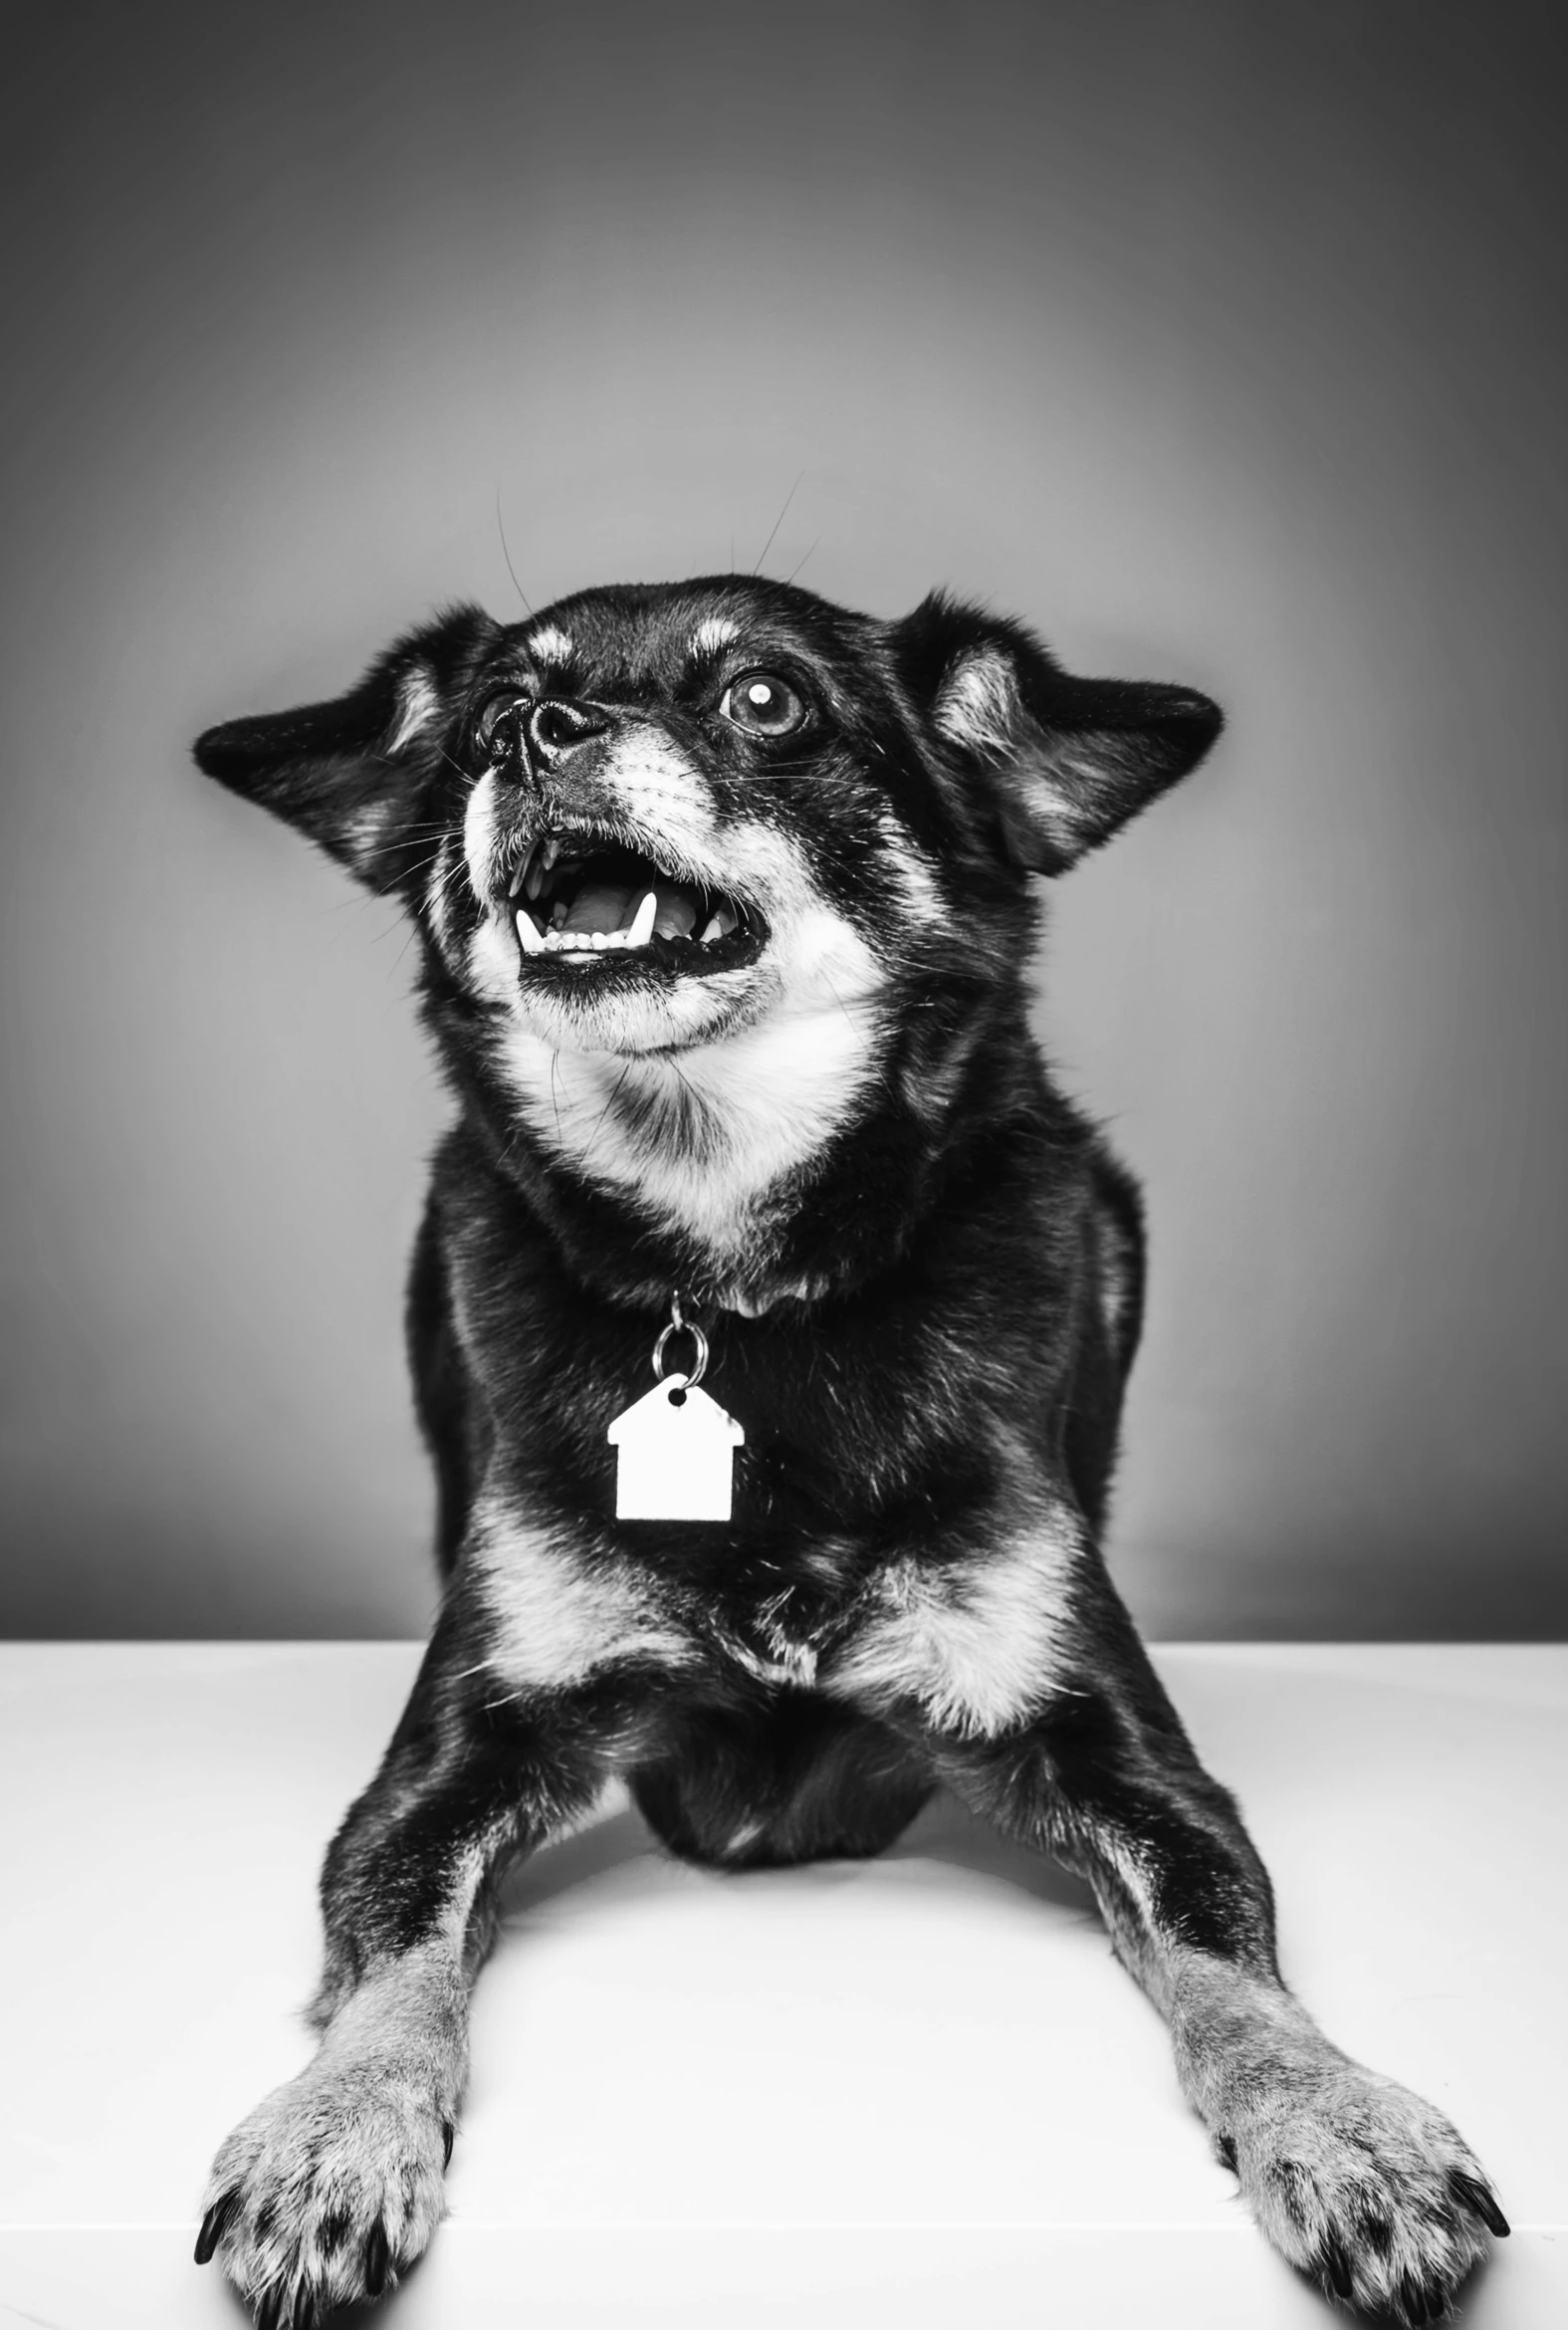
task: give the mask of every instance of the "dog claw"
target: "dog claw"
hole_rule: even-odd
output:
[[[447,2120],[442,2122],[443,2150],[443,2172],[450,2166],[455,2140],[455,2126],[452,2121]]]
[[[202,2266],[211,2260],[220,2242],[239,2197],[237,2189],[231,2189],[220,2197],[207,2211],[203,2218],[194,2249],[194,2261]]]
[[[1413,2330],[1419,2330],[1429,2321],[1429,2310],[1425,2296],[1420,2287],[1407,2275],[1401,2285],[1401,2305]]]
[[[385,2288],[390,2259],[388,2242],[383,2224],[378,2221],[372,2226],[365,2243],[363,2269],[367,2295],[379,2297]]]
[[[1449,2181],[1451,2188],[1459,2202],[1481,2220],[1496,2238],[1508,2237],[1511,2228],[1491,2193],[1475,2179],[1456,2169],[1450,2173]]]
[[[1325,2243],[1322,2258],[1322,2267],[1334,2289],[1341,2298],[1348,2299],[1353,2295],[1353,2280],[1347,2260],[1338,2241],[1330,2237]]]

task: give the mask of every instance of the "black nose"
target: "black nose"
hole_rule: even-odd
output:
[[[526,744],[533,769],[538,775],[551,775],[561,769],[573,753],[586,743],[609,732],[610,720],[595,709],[565,698],[545,698],[532,708],[524,722]]]

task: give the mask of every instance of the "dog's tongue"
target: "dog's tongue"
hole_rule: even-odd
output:
[[[632,885],[607,882],[594,882],[584,886],[578,893],[560,927],[564,933],[613,933],[621,928],[623,921],[630,921],[640,894]]]
[[[649,885],[596,880],[585,884],[575,897],[560,929],[564,933],[607,934],[629,928]],[[655,934],[668,938],[689,937],[696,923],[696,905],[681,888],[661,881],[654,885],[657,903],[654,925]]]

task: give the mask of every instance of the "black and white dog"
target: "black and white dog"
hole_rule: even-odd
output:
[[[328,1943],[316,2060],[233,2132],[215,2162],[197,2259],[216,2255],[271,2330],[385,2288],[431,2239],[465,2075],[467,2000],[507,1861],[570,1828],[616,1774],[673,1852],[728,1869],[877,1853],[938,1785],[1088,1877],[1121,1957],[1170,2023],[1180,2081],[1270,2238],[1325,2290],[1409,2325],[1437,2319],[1503,2219],[1479,2164],[1439,2112],[1336,2050],[1279,1981],[1268,1881],[1228,1793],[1201,1767],[1106,1573],[1099,1550],[1124,1386],[1140,1330],[1142,1244],[1137,1189],[1049,1078],[1026,1027],[1034,875],[1061,872],[1197,764],[1221,728],[1216,707],[1191,691],[1068,676],[1025,630],[938,596],[889,624],[768,582],[726,578],[583,592],[510,628],[464,606],[400,641],[341,700],[214,728],[195,747],[201,769],[295,824],[417,924],[425,1018],[458,1103],[414,1261],[408,1315],[419,1410],[438,1474],[443,1607],[416,1686],[379,1770],[333,1841],[322,1880]]]

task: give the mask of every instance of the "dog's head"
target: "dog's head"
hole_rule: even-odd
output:
[[[1019,986],[1031,928],[1027,875],[1059,873],[1195,765],[1219,732],[1220,714],[1205,697],[1171,687],[1071,678],[1024,629],[935,595],[902,622],[878,622],[786,585],[733,576],[675,584],[586,590],[511,627],[464,606],[395,644],[341,700],[211,729],[195,748],[202,769],[300,826],[374,889],[400,896],[422,927],[436,1005],[478,1027],[526,1118],[549,1062],[558,1127],[562,1064],[599,1061],[625,1104],[645,1110],[657,1076],[692,1094],[728,1086],[786,1112],[803,1104],[823,1134],[845,1120],[809,1096],[828,1077],[842,1102],[888,1079],[900,1027],[952,1021],[933,1003]]]
[[[465,606],[399,641],[343,699],[210,729],[194,748],[204,771],[296,824],[374,889],[403,896],[464,988],[527,1021],[564,1051],[634,1053],[697,1045],[784,1008],[835,977],[860,997],[915,943],[929,957],[933,935],[971,955],[995,952],[985,913],[1021,892],[1024,873],[1059,873],[1195,765],[1220,729],[1218,709],[1190,690],[1069,677],[1023,629],[934,595],[903,622],[877,623],[790,586],[727,577],[682,584],[588,590],[508,628]]]

